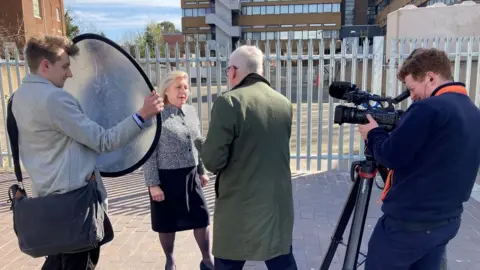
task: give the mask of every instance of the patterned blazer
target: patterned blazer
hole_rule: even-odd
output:
[[[168,104],[161,113],[162,121],[162,129],[160,139],[154,152],[144,165],[144,177],[147,186],[152,186],[159,185],[161,181],[158,170],[178,169],[196,166],[198,174],[204,174],[205,170],[199,152],[194,145],[194,139],[201,137],[199,118],[195,108],[191,105],[185,103],[181,108]]]

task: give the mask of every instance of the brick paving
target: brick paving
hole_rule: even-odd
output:
[[[143,184],[142,173],[136,172],[124,177],[105,179],[110,198],[110,213],[116,235],[115,240],[103,248],[98,269],[163,269],[165,260],[157,235],[150,230],[149,206],[147,193]],[[348,174],[339,172],[323,172],[321,173],[294,173],[292,180],[294,191],[295,205],[294,252],[300,270],[319,269],[322,259],[329,245],[331,236],[349,191],[350,183]],[[472,199],[465,206],[462,225],[459,234],[448,246],[448,257],[450,270],[475,270],[480,268],[480,203]],[[28,257],[19,251],[12,227],[12,217],[7,204],[7,189],[14,181],[14,176],[9,173],[0,173],[0,269],[40,269],[43,258],[35,259]],[[196,245],[192,232],[177,233],[175,248],[178,270],[190,270],[199,269],[200,253]],[[366,253],[366,245],[380,212],[377,202],[381,191],[374,186],[367,218],[361,252]],[[340,245],[330,269],[335,270],[341,269],[345,247]],[[213,180],[205,189],[211,213],[214,209]],[[262,262],[247,262],[245,269],[267,269]],[[28,179],[25,179],[26,186],[29,191]],[[346,242],[348,229],[344,236]],[[363,260],[361,254],[358,260]]]

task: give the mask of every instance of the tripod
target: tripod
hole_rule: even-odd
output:
[[[346,253],[342,270],[357,270],[357,264],[363,233],[373,183],[378,170],[385,183],[389,170],[385,167],[377,163],[369,153],[365,143],[365,153],[366,159],[361,161],[352,162],[350,172],[353,183],[349,196],[344,206],[336,228],[333,234],[331,243],[322,263],[320,270],[328,270],[331,264],[334,255],[339,244],[343,244],[342,241],[344,233],[353,211],[354,212]],[[356,177],[353,176],[358,173]]]

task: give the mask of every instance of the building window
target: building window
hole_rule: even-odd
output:
[[[275,12],[275,7],[273,6],[267,6],[266,9],[266,14],[274,14]]]
[[[340,12],[340,4],[332,4],[332,12]]]
[[[214,11],[210,8],[192,8],[188,9],[183,9],[182,12],[184,17],[190,17],[205,16],[205,15],[213,12]]]
[[[34,17],[41,18],[40,5],[40,0],[33,0],[33,13]]]
[[[302,39],[302,31],[294,31],[294,39]]]
[[[325,4],[324,7],[324,12],[332,12],[332,5],[330,4]]]
[[[183,16],[187,17],[191,17],[193,14],[193,10],[191,9],[183,9],[183,14],[184,12]]]
[[[57,21],[60,22],[60,12],[58,8],[56,8],[56,13]]]
[[[340,7],[340,3],[335,3],[331,4],[322,4],[284,5],[257,6],[246,6],[242,7],[242,15],[261,15],[284,14],[303,14],[339,12],[341,12]],[[443,0],[446,1],[453,1],[451,0]],[[347,0],[352,1],[354,0]]]
[[[294,14],[295,13],[294,9],[294,5],[289,5],[289,12],[290,14]]]
[[[299,14],[301,14],[303,11],[303,6],[301,5],[295,5],[294,8],[294,13]]]

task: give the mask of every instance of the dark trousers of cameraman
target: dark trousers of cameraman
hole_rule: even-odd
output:
[[[368,248],[368,252],[365,266],[365,270],[437,270],[441,269],[441,265],[446,246],[450,240],[455,237],[460,227],[461,219],[456,218],[440,222],[426,223],[403,222],[384,215],[378,221],[370,239]]]
[[[94,270],[99,260],[100,252],[100,247],[94,249],[77,253],[60,254],[48,256],[41,270]]]

